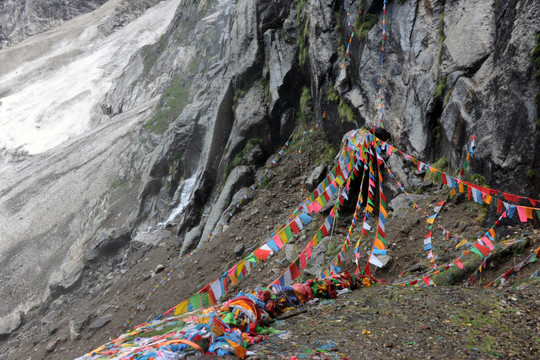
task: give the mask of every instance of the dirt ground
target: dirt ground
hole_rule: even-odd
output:
[[[523,259],[538,247],[539,230],[528,224],[507,223],[496,229],[503,239],[527,239],[490,259],[477,282],[471,285],[467,280],[482,260],[472,253],[463,258],[464,272],[450,271],[433,278],[436,287],[409,287],[378,285],[359,289],[333,300],[326,300],[302,313],[276,322],[274,327],[284,332],[250,348],[260,359],[287,359],[291,357],[321,359],[386,359],[443,358],[478,359],[501,358],[532,359],[540,357],[540,334],[538,322],[540,315],[539,278],[530,278],[540,267],[540,262],[532,263],[508,279],[503,288],[482,288]],[[276,176],[257,191],[253,199],[236,214],[225,229],[187,260],[179,264],[178,246],[174,226],[166,230],[169,234],[166,240],[142,255],[132,251],[121,267],[122,255],[87,263],[82,283],[75,291],[48,302],[26,314],[22,327],[9,337],[0,340],[0,359],[73,359],[109,341],[135,311],[138,305],[145,303],[131,322],[130,327],[155,318],[216,279],[243,257],[234,255],[236,245],[244,244],[244,257],[265,241],[267,235],[289,215],[307,194],[302,185],[309,174],[322,161],[332,162],[332,154],[321,133],[316,132],[304,145],[300,167],[297,145],[292,145],[275,168]],[[455,260],[466,248],[455,248],[459,240],[446,239],[440,230],[433,230],[434,262],[422,251],[424,235],[428,232],[425,216],[411,207],[404,216],[389,215],[386,225],[390,261],[387,266],[374,272],[375,277],[392,282],[403,282],[417,279],[435,264],[442,266]],[[490,227],[492,215],[483,207],[461,197],[455,197],[446,204],[436,220],[449,231],[474,240]],[[229,289],[229,298],[239,291],[268,284],[277,278],[311,239],[324,218],[318,214],[311,225],[291,242],[288,256],[284,249],[259,266],[236,287]],[[354,206],[345,205],[331,237],[324,242],[325,260],[330,261],[339,249],[351,219]],[[431,215],[435,204],[446,198],[448,190],[435,185],[424,188],[425,197],[418,205]],[[375,234],[373,230],[361,243],[361,264],[365,262]],[[352,272],[356,269],[350,249],[340,268]],[[108,313],[113,318],[102,327],[90,329],[89,324]],[[72,340],[69,322],[82,322],[80,337]],[[53,311],[58,315],[52,325],[42,320]],[[144,301],[169,271],[175,269],[148,299]],[[153,274],[158,264],[164,265],[164,271]],[[355,242],[360,233],[354,232]],[[299,280],[308,279],[304,274]]]

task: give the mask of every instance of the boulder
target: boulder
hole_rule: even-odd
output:
[[[388,203],[389,207],[393,210],[393,215],[397,218],[401,217],[406,219],[407,213],[406,211],[410,208],[412,208],[412,204],[405,194],[400,194]],[[418,194],[410,194],[410,195],[414,202],[418,202],[426,198],[426,195]]]
[[[112,314],[107,314],[100,317],[94,321],[89,325],[89,329],[98,329],[102,327],[113,319],[113,318]]]
[[[203,227],[202,225],[198,225],[187,232],[183,239],[182,246],[180,253],[180,256],[182,256],[194,248],[197,244],[202,235]]]
[[[23,312],[19,311],[16,311],[6,316],[0,318],[0,338],[4,337],[9,335],[19,328],[22,323],[23,317]]]
[[[112,253],[116,251],[122,247],[128,244],[131,238],[131,229],[125,228],[120,230],[112,229],[106,229],[101,231],[97,237],[96,241],[94,242],[93,249],[95,249],[102,253],[108,254]]]
[[[77,284],[81,276],[82,272],[84,268],[84,264],[80,261],[68,261],[63,263],[60,268],[52,274],[49,280],[48,287],[52,298],[56,298],[58,297],[72,288]]]
[[[235,256],[239,257],[240,256],[244,253],[245,247],[243,243],[241,243],[236,246],[233,251]]]
[[[325,177],[326,175],[326,165],[322,164],[318,166],[317,166],[310,175],[309,175],[304,184],[307,190],[309,191],[313,191]]]

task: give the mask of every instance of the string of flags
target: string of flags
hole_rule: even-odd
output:
[[[504,281],[513,274],[520,271],[526,266],[531,263],[537,262],[540,255],[540,246],[532,252],[532,253],[519,263],[505,272],[493,281],[487,284],[485,288],[492,286],[497,286],[500,284],[504,284]],[[471,282],[472,284],[472,279]]]
[[[320,212],[324,206],[338,190],[342,186],[347,183],[354,166],[355,159],[354,154],[348,146],[343,147],[337,162],[333,169],[317,187],[298,207],[287,219],[277,232],[271,234],[267,240],[254,251],[223,274],[217,279],[203,288],[199,292],[167,311],[163,315],[173,313],[177,316],[186,312],[216,304],[228,291],[230,283],[235,286],[255,268],[259,262],[264,261],[285,246],[291,238],[302,230],[304,226],[313,220],[308,214]],[[327,235],[334,220],[337,215],[337,209],[333,209],[311,242],[311,247],[306,249],[306,262],[311,256],[311,248],[317,244],[323,236]],[[295,279],[297,273],[292,267],[291,281]],[[290,283],[284,276],[279,283]],[[344,196],[341,192],[340,199]],[[345,190],[348,191],[348,185]]]
[[[255,183],[250,186],[247,193],[221,220],[216,226],[214,230],[193,250],[189,253],[183,256],[178,262],[160,281],[149,293],[136,308],[132,314],[122,326],[122,328],[116,335],[120,335],[121,331],[127,329],[135,317],[143,307],[143,306],[151,297],[168,279],[181,264],[191,257],[213,238],[234,215],[248,199],[250,199],[264,178],[266,178],[270,170],[277,164],[288,148],[290,143],[291,136],[266,168],[261,176],[257,178]]]
[[[485,249],[479,248],[475,248],[470,250],[473,251],[478,255],[483,257],[482,263],[480,265],[469,278],[468,282],[472,285],[479,276],[483,269],[485,269],[487,265],[487,261],[491,258],[494,253],[491,253]],[[512,239],[508,240],[504,240],[495,246],[496,248],[500,246],[502,248],[498,251],[504,250],[516,244],[524,241],[526,239],[522,238],[523,239],[516,240]]]

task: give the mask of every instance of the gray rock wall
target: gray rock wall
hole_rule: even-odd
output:
[[[337,143],[348,129],[377,122],[381,68],[382,2],[366,1],[359,24],[375,16],[375,24],[365,38],[353,37],[350,53],[336,87],[339,99],[328,102],[328,89],[333,83],[358,10],[358,2],[354,2],[347,17],[343,2],[316,0],[306,2],[276,1],[185,2],[180,5],[166,35],[155,45],[136,55],[122,78],[112,88],[105,107],[114,115],[164,92],[176,81],[189,88],[188,104],[178,116],[171,120],[168,130],[160,137],[140,193],[140,213],[150,214],[149,222],[158,220],[177,203],[181,188],[179,179],[197,176],[197,182],[178,229],[180,235],[206,222],[223,186],[235,186],[225,181],[235,158],[251,138],[260,138],[266,156],[283,143],[293,129],[302,87],[310,89],[315,120],[327,111],[323,127],[331,140]],[[385,43],[382,93],[384,122],[396,145],[428,163],[446,156],[452,169],[462,165],[472,134],[477,136],[477,149],[471,171],[485,176],[490,184],[507,190],[531,194],[537,152],[535,125],[538,115],[534,99],[538,88],[533,76],[535,70],[530,56],[538,26],[539,3],[534,1],[443,1],[408,0],[387,5],[387,38]],[[344,105],[350,106],[356,117],[347,123],[337,112]],[[224,204],[213,213],[221,213],[228,204]]]
[[[477,150],[473,159],[472,172],[482,174],[492,186],[524,194],[538,194],[537,176],[533,176],[537,166],[537,149],[536,122],[538,118],[538,105],[534,102],[538,89],[531,53],[540,25],[540,3],[536,1],[434,1],[408,0],[401,5],[397,2],[389,2],[386,15],[388,36],[384,52],[383,91],[384,124],[392,134],[396,145],[425,161],[434,161],[444,155],[454,170],[462,165],[472,135],[476,135]],[[378,16],[378,21],[365,41],[353,40],[351,59],[346,70],[354,79],[340,95],[346,99],[355,98],[359,114],[366,123],[371,124],[377,119],[377,112],[381,51],[381,11],[376,2],[368,2],[364,13],[372,12]]]
[[[18,43],[26,38],[48,30],[58,25],[64,21],[73,18],[78,15],[90,12],[109,0],[73,0],[68,2],[64,0],[7,0],[0,2],[0,48],[5,45],[12,45]]]

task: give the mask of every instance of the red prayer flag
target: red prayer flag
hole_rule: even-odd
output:
[[[295,233],[293,234],[298,234],[299,232],[298,226],[297,225],[295,221],[292,221],[289,225],[292,230]]]
[[[259,248],[253,252],[255,256],[259,258],[264,261],[266,261],[268,257],[271,253],[271,251],[266,250]]]
[[[490,252],[490,251],[487,247],[480,245],[478,242],[474,244],[474,247],[480,251],[484,256],[487,256]]]
[[[292,263],[290,267],[291,276],[292,280],[293,280],[297,278],[301,275],[301,273],[298,268],[296,264],[297,263]]]

